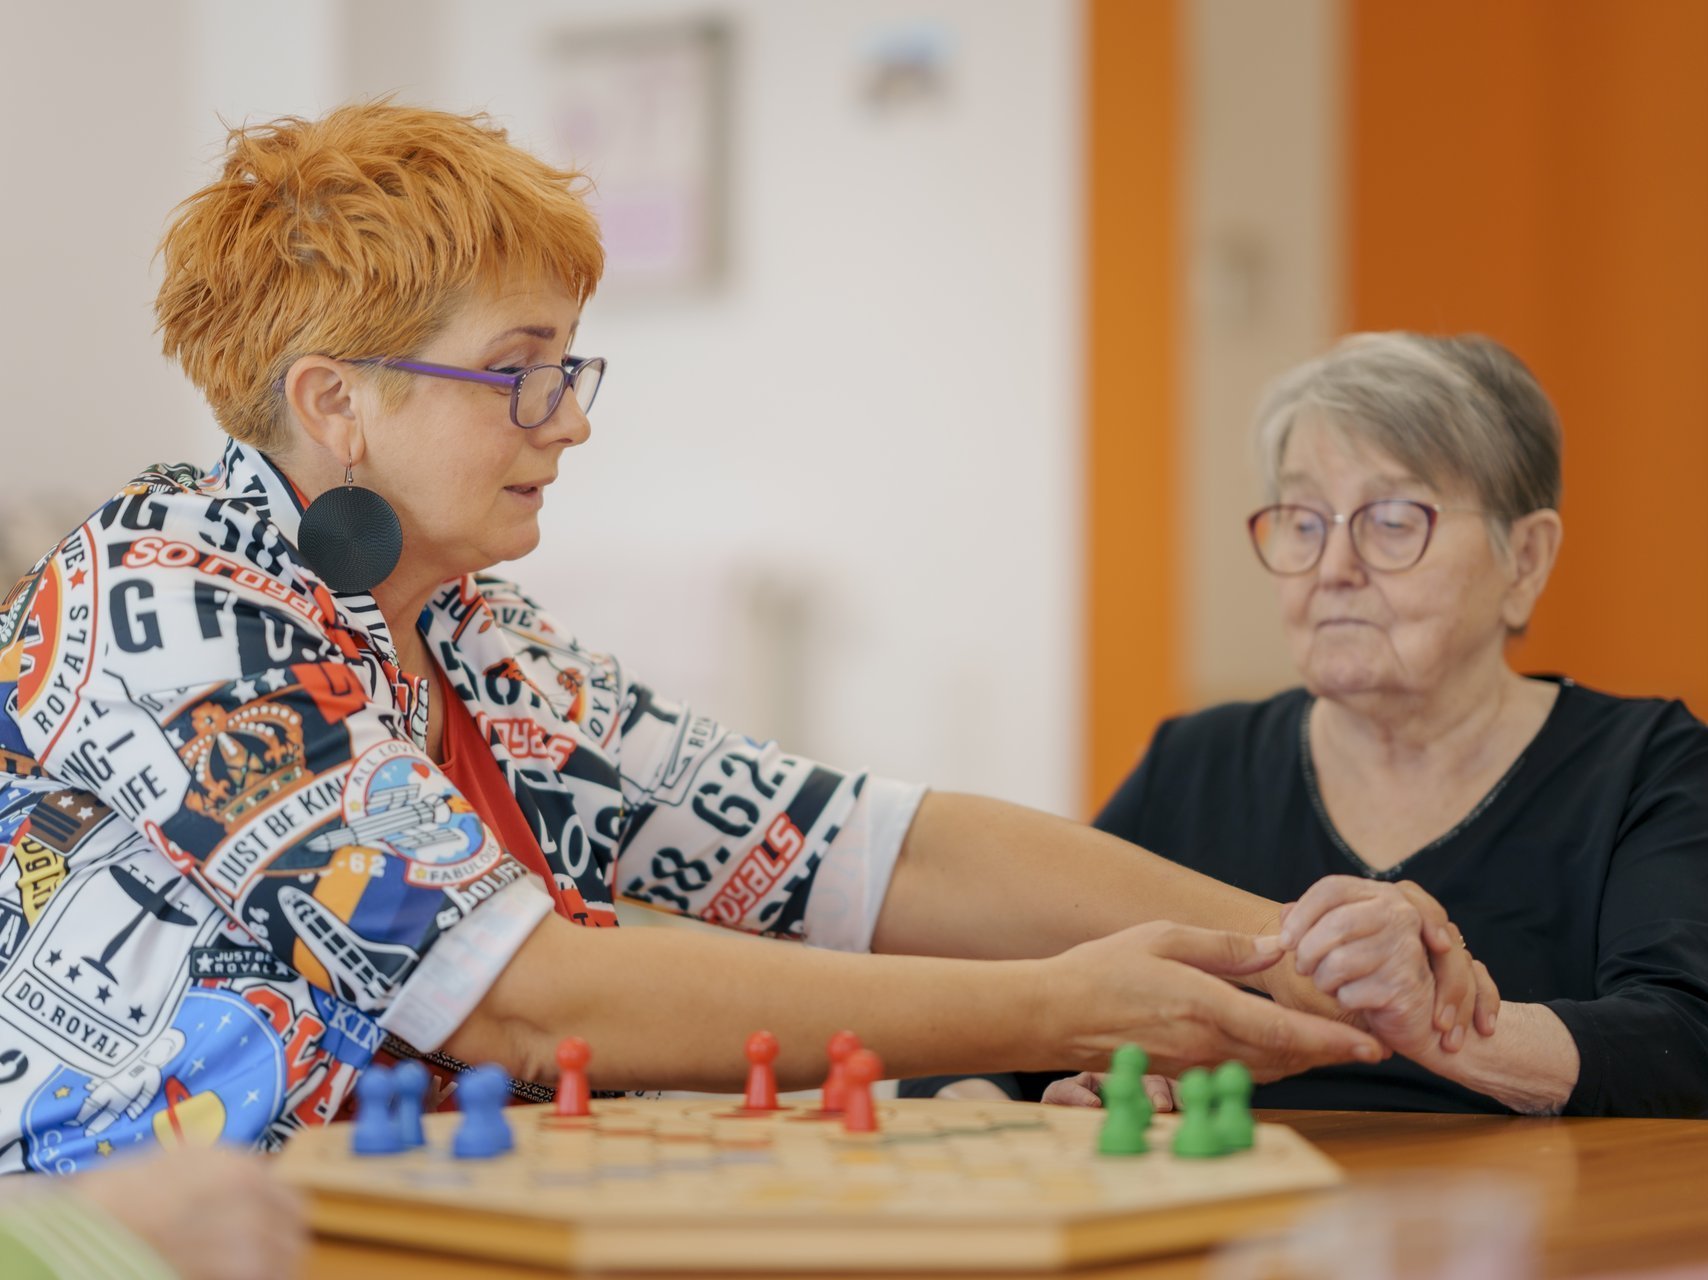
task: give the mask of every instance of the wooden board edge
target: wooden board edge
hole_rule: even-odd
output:
[[[1140,1260],[1203,1249],[1246,1236],[1268,1234],[1289,1222],[1333,1183],[1324,1187],[1288,1190],[1245,1198],[1236,1202],[1186,1206],[1138,1219],[1109,1218],[1075,1223],[1064,1231],[1064,1250],[1056,1265],[1066,1267]]]
[[[372,1244],[394,1245],[421,1251],[449,1253],[479,1259],[498,1259],[563,1270],[581,1265],[576,1257],[577,1229],[569,1223],[531,1216],[509,1215],[486,1209],[473,1210],[435,1204],[425,1213],[423,1207],[365,1195],[315,1189],[309,1192],[309,1225],[315,1234]]]
[[[879,1273],[891,1271],[980,1272],[1035,1272],[1184,1253],[1239,1236],[1261,1234],[1283,1225],[1326,1186],[1248,1197],[1235,1203],[1188,1206],[1131,1219],[1117,1215],[1053,1226],[1025,1223],[1006,1225],[929,1222],[887,1223],[884,1232],[869,1234],[844,1222],[819,1221],[673,1225],[636,1237],[632,1223],[572,1225],[487,1211],[436,1206],[432,1214],[365,1196],[316,1192],[310,1210],[311,1227],[321,1235],[491,1260],[496,1259],[556,1269],[617,1273],[675,1271],[730,1274],[817,1270]],[[762,1259],[750,1249],[756,1234],[765,1241]]]

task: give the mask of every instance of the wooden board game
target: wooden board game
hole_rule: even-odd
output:
[[[351,1154],[348,1124],[302,1133],[279,1158],[283,1176],[310,1192],[312,1226],[321,1234],[577,1271],[1038,1271],[1188,1250],[1271,1225],[1306,1193],[1335,1186],[1343,1175],[1328,1158],[1284,1125],[1259,1124],[1253,1150],[1207,1160],[1180,1160],[1168,1150],[1177,1116],[1156,1116],[1146,1156],[1099,1157],[1096,1148],[1101,1111],[966,1100],[892,1100],[879,1103],[880,1132],[848,1135],[838,1121],[799,1107],[757,1117],[735,1114],[726,1100],[596,1102],[591,1120],[559,1120],[546,1105],[509,1108],[516,1150],[488,1161],[455,1160],[448,1151],[458,1114],[425,1117],[427,1146],[400,1154],[365,1158]]]

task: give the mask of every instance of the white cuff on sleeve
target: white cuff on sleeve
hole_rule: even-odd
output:
[[[436,940],[378,1021],[380,1026],[423,1052],[435,1051],[471,1013],[539,922],[553,911],[551,899],[531,877],[506,886]]]
[[[901,846],[927,789],[922,785],[869,776],[844,826],[829,846],[816,873],[803,920],[805,942],[815,947],[856,952],[868,951]]]

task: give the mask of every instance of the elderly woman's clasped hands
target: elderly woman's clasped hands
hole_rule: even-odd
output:
[[[1469,1030],[1485,1036],[1494,1033],[1500,995],[1485,965],[1471,957],[1463,937],[1436,900],[1411,881],[1394,883],[1350,876],[1331,876],[1318,881],[1296,902],[1282,908],[1281,935],[1284,947],[1293,953],[1296,971],[1345,1011],[1358,1014],[1361,1023],[1397,1053],[1410,1057],[1437,1046],[1450,1054],[1462,1048]]]
[[[1298,978],[1398,1054],[1414,1058],[1436,1051],[1458,1053],[1470,1034],[1493,1035],[1500,1003],[1498,990],[1485,965],[1473,958],[1462,935],[1439,903],[1415,883],[1331,875],[1316,882],[1300,899],[1281,908],[1280,937],[1285,954],[1278,965],[1291,965]],[[1099,1105],[1099,1073],[1084,1072],[1049,1084],[1042,1101],[1057,1105]],[[1173,1081],[1153,1074],[1145,1079],[1146,1093],[1157,1110],[1175,1109]]]

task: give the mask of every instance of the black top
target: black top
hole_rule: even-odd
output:
[[[1384,872],[1366,866],[1335,832],[1316,787],[1306,736],[1311,696],[1297,689],[1260,703],[1228,704],[1162,724],[1145,757],[1095,821],[1097,826],[1198,871],[1277,901],[1291,901],[1322,876],[1342,873],[1414,881],[1440,901],[1499,984],[1503,1001],[1544,1003],[1560,1017],[1578,1045],[1582,1066],[1567,1114],[1708,1116],[1708,729],[1679,702],[1615,698],[1566,682],[1541,730],[1506,776],[1454,829]],[[1501,1112],[1503,1106],[1396,1056],[1386,1063],[1320,1069],[1258,1088],[1255,1105],[1294,1108]],[[1032,1097],[1051,1076],[1026,1079]]]

